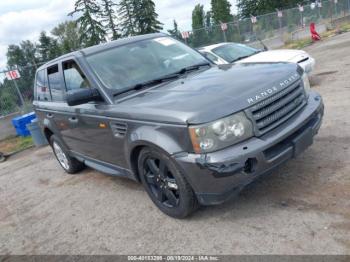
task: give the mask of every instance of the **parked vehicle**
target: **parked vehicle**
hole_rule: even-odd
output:
[[[44,132],[59,163],[66,172],[72,174],[79,172],[86,165],[108,174],[129,178],[141,182],[150,197],[157,207],[169,216],[180,218],[188,216],[200,205],[212,205],[222,203],[261,175],[271,171],[275,167],[298,155],[313,143],[313,138],[319,130],[323,114],[323,104],[321,96],[310,89],[308,77],[298,65],[289,63],[254,63],[227,65],[219,67],[211,64],[197,51],[164,34],[152,34],[119,40],[67,54],[40,67],[36,74],[34,107]]]
[[[200,48],[198,50],[211,61],[216,64],[244,63],[261,62],[290,62],[299,64],[303,68],[305,72],[309,74],[314,69],[315,65],[315,59],[306,52],[301,50],[286,49],[276,50],[259,50],[243,44],[233,43],[219,43],[221,44],[212,45]]]

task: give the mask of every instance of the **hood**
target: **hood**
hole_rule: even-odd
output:
[[[242,63],[263,62],[290,62],[297,63],[304,59],[309,57],[309,56],[305,51],[299,50],[285,49],[287,50],[274,50],[261,52],[255,55],[249,57],[238,62]]]
[[[115,101],[114,109],[117,114],[125,117],[140,120],[152,121],[164,123],[193,124],[201,124],[216,120],[247,108],[276,93],[285,88],[291,83],[300,79],[300,73],[296,64],[286,63],[258,63],[250,64],[240,64],[215,66],[205,70],[192,73],[177,80],[170,82],[139,92],[133,94]]]

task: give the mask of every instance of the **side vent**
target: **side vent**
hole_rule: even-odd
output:
[[[110,123],[111,127],[113,133],[116,138],[121,138],[125,137],[125,136],[127,132],[127,124],[124,123],[112,122]]]

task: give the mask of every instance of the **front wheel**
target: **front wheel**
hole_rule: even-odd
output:
[[[81,162],[74,158],[70,156],[69,155],[67,151],[58,138],[54,135],[53,134],[50,138],[50,144],[52,148],[56,158],[63,169],[69,174],[75,174],[84,169],[85,165]]]
[[[142,183],[151,199],[160,210],[171,217],[178,218],[184,218],[188,216],[197,209],[198,203],[195,194],[183,175],[178,169],[171,158],[170,158],[165,154],[157,150],[146,148],[140,152],[138,163],[139,172]]]

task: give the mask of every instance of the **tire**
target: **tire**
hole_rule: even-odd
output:
[[[50,138],[50,144],[53,150],[53,152],[57,160],[66,173],[71,174],[75,174],[79,172],[85,168],[85,165],[81,162],[74,158],[70,156],[67,149],[66,148],[54,134]]]
[[[156,206],[165,214],[174,218],[185,218],[194,212],[199,206],[197,199],[191,187],[172,159],[164,153],[155,149],[145,148],[140,151],[138,162],[138,169],[141,181],[147,193]]]

